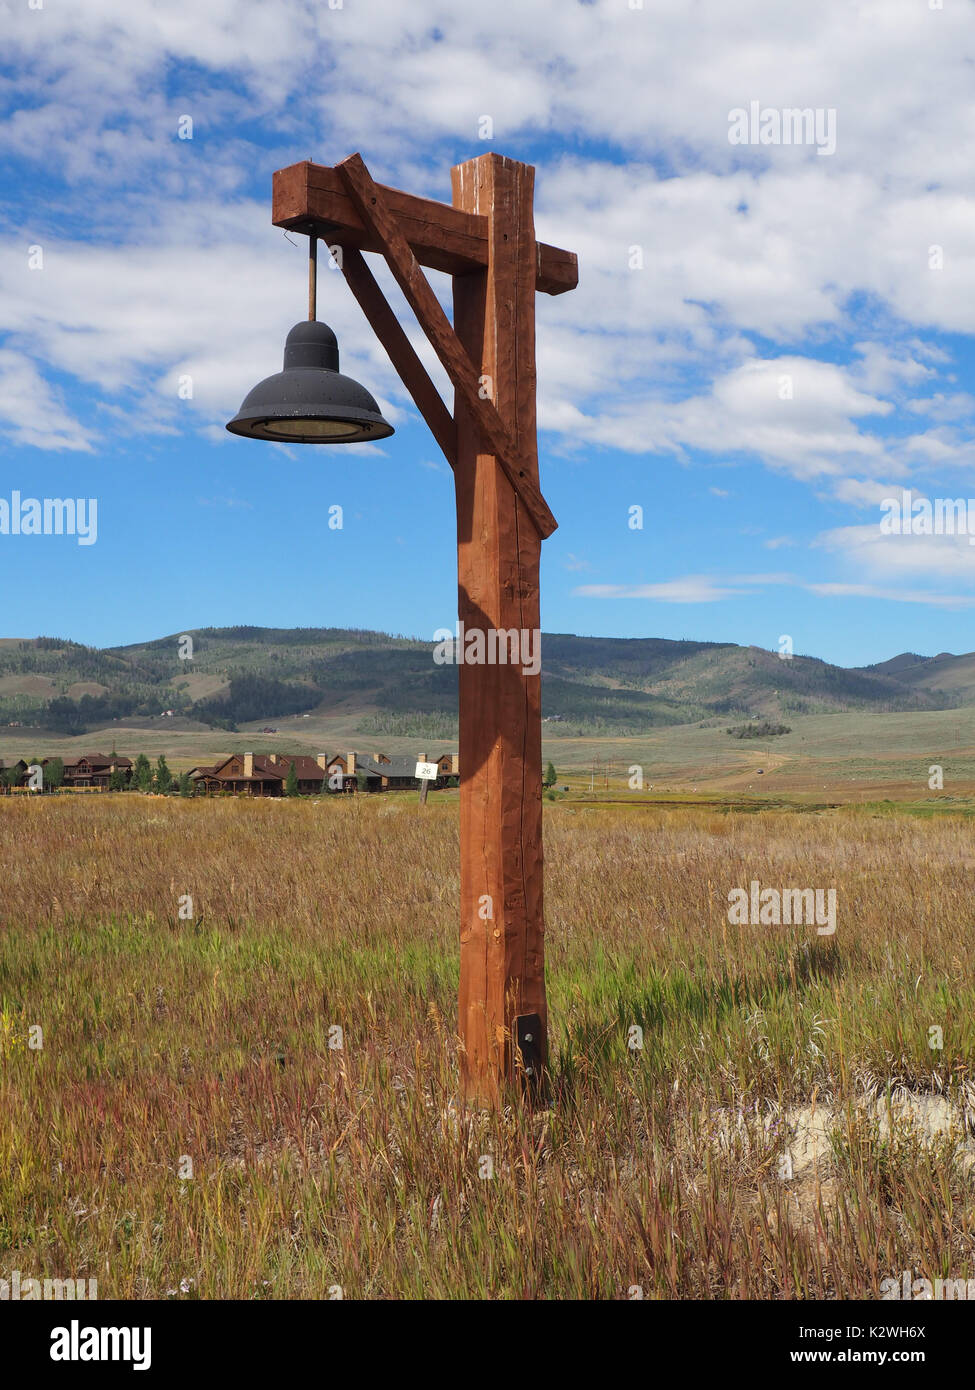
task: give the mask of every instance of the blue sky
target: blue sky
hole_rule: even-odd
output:
[[[975,553],[967,535],[882,535],[883,498],[975,498],[975,208],[971,180],[975,7],[957,0],[783,6],[775,0],[530,1],[509,11],[470,2],[268,0],[52,3],[0,0],[4,53],[0,76],[0,496],[97,498],[98,537],[0,535],[1,636],[56,634],[103,646],[230,622],[371,627],[429,638],[456,614],[452,478],[340,277],[322,268],[318,312],[338,332],[344,368],[374,391],[398,433],[372,448],[295,449],[232,438],[222,428],[252,384],[278,368],[285,333],[304,311],[305,251],[270,225],[271,172],[304,157],[331,164],[358,148],[379,180],[448,201],[450,165],[492,149],[536,164],[537,235],[580,253],[580,288],[537,303],[541,486],[561,525],[543,548],[543,626],[548,631],[740,641],[774,649],[787,633],[798,651],[855,666],[903,652],[972,651]],[[755,102],[761,111],[818,110],[834,122],[835,150],[808,143],[732,144],[729,114]],[[439,381],[439,368],[384,272],[404,325]],[[344,508],[343,530],[326,526],[333,505]]]

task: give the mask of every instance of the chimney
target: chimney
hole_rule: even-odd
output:
[[[349,776],[354,776],[356,771],[356,756],[355,752],[349,752],[347,755],[347,765],[346,774]]]
[[[272,753],[269,755],[271,764],[276,764],[278,760],[278,756],[276,753]]]
[[[317,764],[323,771],[327,771],[327,764],[328,762],[326,754],[318,754],[316,760]]]
[[[459,754],[455,754],[451,756],[450,768],[451,766],[451,775],[455,776],[459,776]]]
[[[253,752],[245,752],[244,757],[244,776],[248,778],[254,776],[254,757]]]

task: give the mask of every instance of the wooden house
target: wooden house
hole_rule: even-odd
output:
[[[438,776],[434,785],[438,788],[443,788],[447,786],[451,777],[459,777],[459,755],[455,753],[443,753],[439,755],[420,754],[417,760],[436,763],[438,768]]]
[[[240,794],[256,796],[280,796],[284,794],[291,764],[295,766],[298,794],[319,795],[323,789],[327,792],[377,792],[417,788],[416,757],[392,757],[383,753],[368,755],[351,751],[313,758],[307,755],[242,753],[231,755],[214,764],[194,766],[189,775],[197,791],[203,794]],[[436,786],[445,786],[449,777],[457,775],[457,754],[446,754],[428,760],[423,754],[420,760],[436,762],[440,773]]]
[[[291,765],[295,767],[298,794],[318,794],[327,775],[325,754],[315,758],[300,754],[256,754],[248,753],[232,755],[211,766],[200,766],[191,770],[190,777],[197,789],[208,794],[229,793],[256,796],[279,796],[284,795]]]
[[[330,790],[357,791],[379,791],[383,790],[382,769],[390,760],[387,754],[366,755],[351,751],[347,753],[337,753],[327,759],[328,777],[333,784]]]
[[[62,784],[66,788],[109,790],[111,783],[112,773],[120,772],[126,786],[131,778],[133,765],[132,760],[114,753],[110,755],[95,753],[72,759],[63,759],[64,770]],[[53,760],[49,758],[44,760],[42,766],[46,766]]]

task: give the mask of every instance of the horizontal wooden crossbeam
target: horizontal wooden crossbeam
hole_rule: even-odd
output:
[[[272,218],[274,225],[320,236],[331,244],[379,253],[384,249],[358,211],[340,169],[304,161],[274,172],[273,181]],[[488,262],[487,217],[466,212],[445,204],[379,185],[390,213],[419,264],[454,275],[485,268]],[[537,242],[537,290],[554,296],[575,288],[578,282],[578,263],[575,253]]]

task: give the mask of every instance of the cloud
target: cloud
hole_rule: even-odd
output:
[[[868,507],[879,507],[885,499],[899,495],[903,488],[889,483],[851,478],[835,479],[832,484],[832,493],[838,500],[849,503],[859,508]]]
[[[809,591],[825,597],[844,597],[878,599],[895,602],[922,604],[950,609],[970,607],[975,603],[975,596],[950,595],[914,590],[893,589],[863,584],[834,583],[814,583],[805,586]]]
[[[671,603],[708,603],[748,594],[755,586],[793,582],[790,575],[749,575],[733,576],[723,579],[698,573],[653,584],[629,585],[600,585],[582,586],[573,590],[574,596],[606,599],[627,598],[647,599]]]
[[[866,391],[886,393],[903,383],[915,384],[932,376],[934,372],[933,368],[917,360],[908,347],[901,346],[892,351],[886,344],[874,342],[860,342],[853,346],[860,359],[854,369],[854,375]]]
[[[879,515],[876,523],[836,528],[819,535],[812,544],[840,555],[848,565],[862,572],[889,579],[922,575],[954,579],[975,580],[975,547],[967,534],[939,535],[902,535],[881,533]]]
[[[975,207],[967,149],[975,129],[968,6],[936,12],[911,0],[820,0],[815,7],[665,0],[635,11],[617,0],[533,0],[502,17],[474,0],[361,0],[337,10],[313,0],[132,3],[127,0],[86,0],[85,5],[7,6],[0,150],[25,190],[41,177],[48,194],[10,203],[0,226],[0,298],[4,304],[0,404],[14,444],[81,450],[113,435],[185,433],[223,442],[223,424],[249,385],[278,368],[284,333],[302,315],[302,255],[269,225],[268,182],[272,169],[310,155],[330,163],[358,146],[383,181],[449,200],[449,164],[495,149],[538,158],[536,225],[540,237],[580,252],[581,284],[571,295],[538,298],[539,426],[564,455],[606,446],[655,462],[701,454],[726,466],[756,461],[850,507],[870,506],[920,473],[969,465],[975,400],[952,383],[953,362],[936,335],[975,332]],[[344,367],[372,388],[396,425],[416,416],[413,406],[340,279],[322,269],[319,294],[341,342]],[[755,99],[763,105],[835,107],[839,143],[828,160],[809,148],[731,146],[727,113]],[[838,527],[821,546],[855,574],[967,574],[968,555],[915,548],[908,563]],[[641,588],[667,602],[715,601],[738,588],[733,581],[691,576]],[[443,373],[409,315],[408,335],[443,390]],[[44,245],[45,271],[27,270],[26,246]],[[181,115],[193,117],[193,140],[176,138]],[[479,139],[487,115],[494,139]]]
[[[821,597],[881,599],[886,601],[928,605],[941,608],[956,609],[975,605],[975,596],[962,595],[865,583],[836,581],[805,581],[786,573],[727,576],[691,575],[655,584],[584,586],[573,590],[574,596],[602,599],[645,599],[669,603],[710,603],[751,594],[761,587],[797,587]]]
[[[975,415],[975,397],[966,392],[958,392],[950,393],[938,392],[931,396],[907,400],[904,404],[906,409],[912,413],[925,415],[941,423],[952,422]]]
[[[8,347],[0,350],[0,419],[7,427],[7,435],[10,442],[46,450],[92,452],[92,441],[81,425],[64,407],[57,393],[44,378],[33,361]]]
[[[575,436],[633,452],[678,453],[691,448],[715,455],[754,454],[774,469],[808,480],[849,470],[852,463],[884,463],[887,451],[883,441],[859,428],[856,417],[888,415],[893,405],[859,390],[846,371],[834,364],[794,355],[768,359],[753,358],[716,377],[709,392],[674,401],[627,396],[611,412],[575,419]]]

